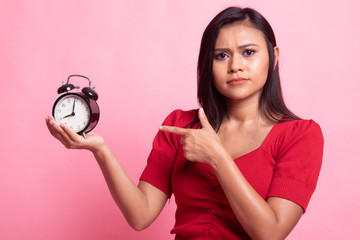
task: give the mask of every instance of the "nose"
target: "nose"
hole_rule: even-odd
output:
[[[229,73],[235,73],[239,71],[241,71],[241,73],[244,69],[244,63],[242,57],[238,55],[234,55],[231,60],[229,66]]]

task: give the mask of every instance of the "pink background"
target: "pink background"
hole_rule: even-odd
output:
[[[360,49],[360,2],[356,0],[343,0],[338,2],[306,0],[298,1],[276,0],[239,1],[197,0],[168,1],[164,0],[138,2],[121,0],[66,0],[58,1],[40,0],[36,1],[24,0],[9,1],[0,0],[0,68],[1,78],[0,111],[0,239],[171,239],[169,232],[173,225],[175,205],[173,197],[153,225],[143,232],[136,232],[129,227],[112,200],[96,162],[89,152],[67,150],[49,135],[43,118],[51,112],[53,103],[58,96],[56,90],[69,74],[82,74],[88,76],[97,88],[101,113],[100,122],[95,131],[104,137],[132,179],[136,182],[143,169],[157,128],[168,113],[176,108],[189,109],[197,107],[196,92],[196,64],[201,35],[208,22],[223,8],[233,5],[253,7],[261,12],[273,26],[281,52],[280,63],[285,99],[292,110],[304,118],[313,118],[321,125],[325,138],[325,149],[323,165],[317,189],[306,213],[288,239],[359,239],[358,220],[360,209],[359,172],[359,115],[358,110],[360,79],[359,63]],[[78,81],[79,86],[86,87],[86,82]]]

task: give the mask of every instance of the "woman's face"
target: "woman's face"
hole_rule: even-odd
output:
[[[236,22],[231,24],[223,26],[220,30],[218,37],[215,44],[213,64],[213,77],[215,86],[219,92],[225,96],[229,100],[243,100],[248,98],[252,98],[259,101],[264,84],[267,79],[269,64],[269,57],[266,42],[263,33],[249,24],[242,22]],[[278,49],[274,47],[276,58]]]

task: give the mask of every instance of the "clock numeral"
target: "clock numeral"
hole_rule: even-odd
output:
[[[68,98],[67,103],[71,103],[71,99],[69,99]]]
[[[66,107],[66,103],[62,103],[61,106],[61,107],[65,108]]]

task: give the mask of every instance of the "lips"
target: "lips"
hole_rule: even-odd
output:
[[[248,81],[250,79],[243,78],[239,77],[241,78],[236,78],[230,79],[227,83],[227,84],[232,85],[237,85],[242,84]]]

